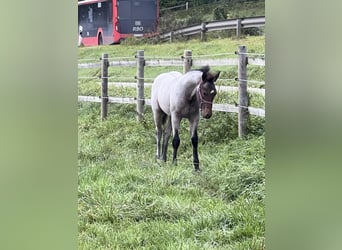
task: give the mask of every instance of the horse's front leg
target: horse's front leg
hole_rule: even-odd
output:
[[[176,115],[172,115],[172,119],[171,117],[172,123],[173,139],[172,143],[173,149],[173,161],[172,161],[174,165],[177,165],[177,153],[180,143],[179,130],[181,118],[177,117]]]
[[[198,149],[198,140],[197,129],[196,131],[195,129],[194,134],[191,138],[191,140],[193,147],[193,161],[194,167],[196,171],[200,170],[199,166]]]
[[[198,171],[200,170],[199,166],[198,149],[198,135],[197,131],[198,123],[198,118],[196,117],[192,119],[190,119],[190,126],[191,140],[193,147],[193,162],[195,170]]]
[[[180,139],[178,130],[175,130],[173,139],[172,143],[173,149],[173,164],[176,165],[177,165],[177,154],[178,148],[180,144]]]

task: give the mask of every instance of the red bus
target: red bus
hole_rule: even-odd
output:
[[[156,33],[159,20],[159,0],[85,0],[81,1],[78,1],[78,17],[79,35],[84,46],[108,45],[109,44],[120,43],[121,40],[129,36],[141,36]]]

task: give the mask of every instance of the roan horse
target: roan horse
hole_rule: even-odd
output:
[[[198,136],[197,131],[200,115],[200,111],[203,118],[208,119],[212,116],[212,108],[213,100],[217,92],[214,83],[219,76],[220,72],[213,74],[209,72],[210,68],[206,66],[198,70],[190,71],[184,74],[175,71],[161,74],[156,77],[152,86],[151,97],[151,102],[156,128],[157,148],[156,157],[166,162],[167,156],[167,151],[168,143],[172,129],[173,139],[172,143],[173,149],[173,164],[177,164],[177,151],[180,144],[179,132],[181,119],[186,117],[190,123],[191,140],[193,147],[193,162],[195,170],[199,170],[198,145]],[[162,149],[161,153],[161,139],[163,135]]]

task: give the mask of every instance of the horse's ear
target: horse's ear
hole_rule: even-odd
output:
[[[220,74],[220,71],[218,71],[214,76],[214,82],[217,80]]]
[[[204,71],[202,74],[202,81],[205,82],[206,82],[207,78],[207,72]]]

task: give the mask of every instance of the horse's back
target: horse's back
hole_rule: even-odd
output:
[[[156,77],[153,83],[151,93],[151,103],[152,109],[154,112],[158,110],[162,110],[166,114],[170,115],[170,94],[172,86],[182,74],[181,73],[176,71],[171,71],[173,72],[163,73],[161,74]]]
[[[172,72],[164,73],[163,73],[157,76],[154,81],[152,88],[152,92],[154,90],[163,89],[171,87],[171,83],[181,76],[183,75],[179,72],[175,71],[170,71]]]

